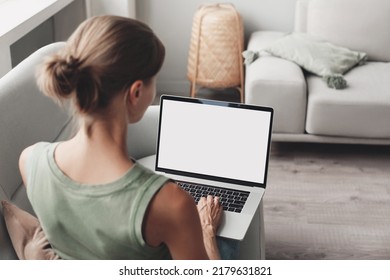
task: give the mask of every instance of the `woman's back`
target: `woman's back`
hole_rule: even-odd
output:
[[[47,236],[52,246],[60,257],[66,259],[158,259],[169,258],[169,252],[165,246],[153,248],[147,245],[143,237],[142,226],[144,216],[150,201],[158,190],[167,182],[167,178],[157,175],[136,163],[121,177],[114,181],[106,184],[91,185],[77,183],[63,173],[55,162],[54,153],[58,143],[39,143],[34,146],[26,163],[27,171],[27,183],[34,187],[28,188],[28,196]]]

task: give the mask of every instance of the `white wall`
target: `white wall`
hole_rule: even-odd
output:
[[[128,17],[135,18],[135,0],[114,0],[116,1],[108,0],[86,0],[87,12],[88,16],[98,15],[109,14]]]
[[[167,51],[165,63],[158,77],[158,91],[164,93],[189,94],[189,83],[186,78],[187,66],[187,58],[192,25],[192,19],[194,14],[200,5],[205,3],[229,2],[234,4],[236,8],[243,18],[246,37],[253,31],[262,29],[263,30],[269,29],[289,32],[293,30],[295,0],[232,0],[228,1],[196,0],[138,0],[136,4],[136,14],[137,18],[149,24],[164,43]]]

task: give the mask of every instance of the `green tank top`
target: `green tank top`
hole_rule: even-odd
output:
[[[146,210],[151,200],[158,190],[167,182],[168,178],[158,175],[137,163],[122,177],[111,183],[99,185],[89,185],[77,183],[64,174],[59,168],[54,159],[54,152],[58,143],[50,143],[42,142],[36,144],[26,164],[27,190],[28,197],[47,237],[55,252],[63,259],[161,259],[170,258],[169,252],[165,244],[155,248],[147,245],[143,237],[142,226]]]

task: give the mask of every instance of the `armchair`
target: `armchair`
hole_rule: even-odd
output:
[[[64,46],[64,42],[57,42],[44,47],[32,54],[2,78],[0,80],[0,129],[1,133],[0,140],[0,200],[8,200],[30,213],[34,214],[27,197],[25,187],[22,182],[18,166],[18,160],[21,152],[26,147],[40,141],[46,141],[51,142],[65,140],[73,134],[72,125],[73,118],[66,111],[62,110],[53,102],[39,91],[35,79],[35,69],[45,56],[58,50]],[[147,111],[141,121],[128,127],[128,149],[130,154],[138,160],[156,153],[156,146],[159,106],[151,106]],[[241,258],[264,258],[264,236],[259,234],[264,230],[262,222],[262,212],[259,211],[252,224],[247,238],[242,243]],[[0,205],[0,259],[17,259],[5,224],[2,210]]]

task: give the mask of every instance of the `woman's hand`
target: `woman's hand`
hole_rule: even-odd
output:
[[[220,259],[220,255],[217,246],[216,237],[216,233],[221,221],[223,210],[218,197],[213,197],[209,195],[207,198],[203,197],[200,199],[197,206],[203,233],[203,239],[206,251],[210,259]]]
[[[199,201],[197,206],[198,210],[203,231],[206,230],[210,229],[212,230],[214,235],[215,235],[219,225],[220,225],[223,210],[218,197],[214,197],[214,198],[210,195],[206,197],[202,197]]]

